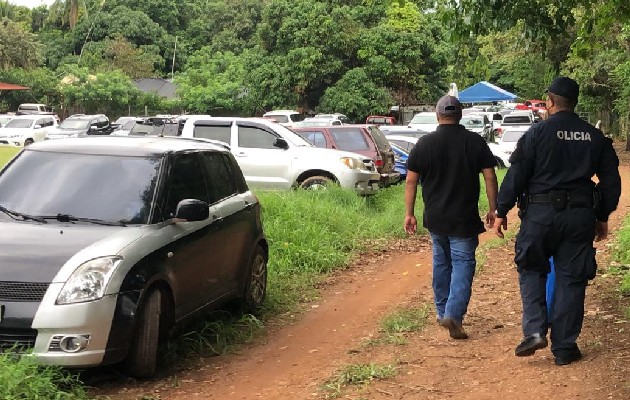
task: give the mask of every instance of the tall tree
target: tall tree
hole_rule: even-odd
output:
[[[49,17],[53,23],[57,23],[62,27],[69,27],[70,29],[74,29],[82,15],[86,15],[87,11],[85,0],[57,0],[51,5],[50,10]]]
[[[37,36],[27,31],[22,24],[14,22],[6,18],[0,19],[0,70],[18,67],[31,68],[39,64],[41,60],[41,55],[42,45],[37,42]]]

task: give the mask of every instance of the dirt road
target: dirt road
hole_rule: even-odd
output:
[[[414,248],[414,253],[385,255],[375,262],[363,258],[360,264],[341,274],[322,292],[321,299],[308,305],[308,310],[291,325],[271,330],[264,343],[240,350],[239,354],[201,359],[193,371],[179,372],[176,377],[141,383],[106,385],[99,392],[117,399],[323,399],[329,394],[320,387],[346,365],[372,363],[396,365],[396,374],[393,378],[345,388],[340,396],[350,399],[545,399],[630,399],[630,322],[624,320],[614,300],[614,278],[606,275],[598,277],[588,289],[585,324],[579,343],[586,357],[583,361],[564,367],[555,367],[549,349],[541,350],[532,357],[518,358],[513,355],[514,347],[521,339],[520,318],[521,309],[511,242],[488,252],[486,266],[476,277],[473,295],[465,326],[471,337],[465,341],[452,341],[446,331],[436,325],[432,314],[425,329],[407,336],[405,345],[365,346],[366,340],[378,334],[378,323],[383,316],[406,305],[432,305],[430,247],[425,238],[410,242]],[[609,223],[615,229],[630,210],[630,169],[626,166],[622,167],[623,197],[619,208]],[[614,235],[597,245],[600,265],[605,265]],[[482,243],[494,238],[489,232],[481,236]]]

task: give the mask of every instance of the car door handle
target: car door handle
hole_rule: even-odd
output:
[[[255,203],[251,203],[247,201],[245,201],[245,207],[243,207],[247,210],[249,210],[253,209]]]
[[[244,152],[240,152],[235,155],[238,157],[245,157],[248,155]]]
[[[213,215],[212,218],[212,222],[215,224],[220,224],[223,220],[223,218],[221,217],[216,216],[218,215]]]

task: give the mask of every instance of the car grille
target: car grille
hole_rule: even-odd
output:
[[[49,284],[45,283],[14,282],[0,282],[0,301],[31,302],[40,302],[43,298],[45,293],[48,288]]]
[[[0,329],[0,350],[5,350],[13,348],[20,351],[27,350],[33,347],[35,343],[37,335],[37,330],[31,329]]]

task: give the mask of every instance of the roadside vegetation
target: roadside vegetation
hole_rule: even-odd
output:
[[[623,226],[617,233],[617,242],[613,257],[615,262],[615,264],[609,267],[608,272],[620,276],[619,291],[623,299],[622,303],[624,308],[622,311],[625,317],[630,319],[630,217],[627,217],[624,222]]]
[[[348,365],[333,378],[328,381],[323,385],[323,389],[326,394],[326,399],[331,399],[340,397],[344,389],[351,385],[365,385],[375,380],[383,380],[395,376],[396,372],[396,367],[390,364],[382,365],[374,363],[368,364],[356,364]]]
[[[7,147],[0,147],[0,168],[2,168],[16,153],[20,150],[19,148]]]

